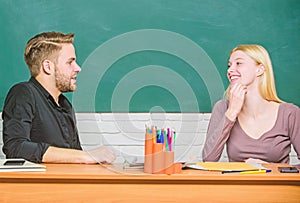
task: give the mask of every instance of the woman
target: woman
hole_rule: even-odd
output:
[[[205,143],[202,154],[203,161],[218,161],[226,144],[229,161],[234,161],[238,162],[251,160],[260,163],[272,162],[277,163],[289,163],[289,155],[292,144],[300,161],[300,111],[299,107],[290,103],[286,103],[282,101],[277,97],[271,61],[268,53],[261,45],[241,45],[231,50],[228,65],[227,77],[231,83],[227,89],[226,100],[217,101],[213,109]]]

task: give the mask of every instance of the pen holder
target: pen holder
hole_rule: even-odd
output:
[[[144,169],[145,174],[146,173],[159,174],[169,174],[182,173],[182,168],[181,170],[182,164],[180,163],[174,163],[174,151],[164,151],[164,143],[156,143],[156,141],[152,138],[156,138],[153,128],[152,130],[152,134],[151,131],[146,130],[145,137]]]
[[[174,152],[173,152],[168,151],[163,153],[164,155],[164,164],[165,174],[173,174],[174,172]]]
[[[152,173],[152,142],[153,144],[152,136],[150,133],[149,135],[146,131],[145,138],[145,147],[144,151],[145,149],[144,164],[144,172],[147,173]]]
[[[182,163],[174,163],[173,166],[173,172],[174,174],[178,174],[182,173]]]
[[[145,141],[145,147],[144,168],[144,172],[146,173],[159,174],[177,174],[182,172],[182,164],[180,163],[174,163],[174,152],[166,151],[165,153],[163,150],[163,144],[159,143],[152,143],[152,139],[147,141]]]
[[[152,173],[157,174],[163,174],[164,172],[164,159],[163,144],[161,143],[153,143],[152,148],[153,149],[152,152],[153,152],[152,157]]]

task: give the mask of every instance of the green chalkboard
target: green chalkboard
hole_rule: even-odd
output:
[[[10,87],[17,82],[28,80],[30,76],[23,59],[23,50],[28,39],[40,32],[47,31],[75,32],[75,44],[78,63],[83,68],[78,77],[78,88],[76,92],[66,94],[73,104],[77,112],[210,112],[214,103],[221,98],[228,84],[226,74],[228,54],[231,49],[239,44],[248,43],[260,44],[267,48],[272,58],[275,74],[277,91],[280,98],[300,106],[300,86],[299,82],[300,54],[300,0],[292,0],[169,0],[92,0],[88,1],[62,0],[0,0],[0,23],[1,27],[0,38],[0,111],[2,111],[5,97]]]

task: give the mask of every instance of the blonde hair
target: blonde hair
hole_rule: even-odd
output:
[[[58,62],[57,61],[58,54],[62,47],[61,44],[69,43],[73,43],[74,38],[74,34],[72,33],[66,34],[59,32],[45,32],[37,35],[30,39],[27,43],[25,48],[24,57],[26,63],[30,71],[31,76],[35,77],[39,74],[41,65],[43,61],[47,59],[52,61],[54,63]]]
[[[266,49],[260,45],[252,44],[244,44],[238,46],[234,48],[230,51],[230,55],[234,52],[239,50],[243,52],[253,59],[258,65],[261,64],[264,66],[265,71],[261,78],[259,86],[259,90],[262,97],[268,101],[272,101],[280,103],[284,102],[278,98],[276,91],[274,76],[271,59]],[[228,97],[228,93],[230,89],[230,85],[227,89],[226,94],[227,99]]]

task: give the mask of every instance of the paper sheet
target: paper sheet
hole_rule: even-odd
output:
[[[266,169],[260,164],[254,163],[236,162],[197,162],[194,164],[190,164],[186,165],[186,167],[194,169],[202,170],[219,171],[246,171],[253,170]]]

